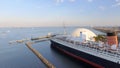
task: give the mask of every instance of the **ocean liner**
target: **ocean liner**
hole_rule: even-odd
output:
[[[53,37],[50,39],[51,43],[51,47],[54,49],[56,49],[61,52],[62,52],[67,55],[74,58],[75,59],[76,59],[93,67],[94,68],[120,68],[120,49],[117,37],[117,33],[115,32],[119,32],[119,30],[117,31],[109,29],[103,28],[97,28],[95,29],[106,33],[106,42],[100,41],[95,41],[94,37],[97,36],[96,34],[88,29],[84,28],[80,28],[76,29],[71,35],[63,34],[65,35],[57,35]]]

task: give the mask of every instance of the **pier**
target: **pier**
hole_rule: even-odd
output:
[[[56,67],[52,64],[46,59],[36,50],[33,48],[32,48],[31,44],[32,46],[32,42],[27,42],[26,45],[38,58],[45,64],[47,68],[54,68]]]
[[[47,68],[57,68],[55,66],[42,56],[36,49],[32,48],[32,44],[39,43],[40,42],[49,40],[52,36],[55,36],[53,35],[49,35],[45,36],[39,37],[28,39],[17,40],[9,41],[9,44],[18,43],[25,43],[28,48],[42,61],[45,65]]]

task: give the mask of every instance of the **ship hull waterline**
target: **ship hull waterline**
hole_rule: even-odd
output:
[[[120,68],[120,64],[115,63],[101,58],[88,54],[77,50],[72,48],[68,47],[56,42],[56,41],[51,40],[51,47],[60,51],[61,52],[65,53],[66,55],[70,55],[69,56],[74,58],[78,60],[88,64],[89,65],[95,68]]]

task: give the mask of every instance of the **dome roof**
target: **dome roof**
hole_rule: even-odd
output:
[[[92,40],[94,36],[95,36],[97,35],[88,29],[84,28],[80,28],[76,29],[74,32],[73,30],[72,36],[75,37],[80,37],[81,32],[85,37],[85,40]]]

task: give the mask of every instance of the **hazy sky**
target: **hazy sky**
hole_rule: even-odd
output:
[[[90,25],[91,26],[98,25],[96,26],[103,25],[115,25],[119,26],[120,22],[120,0],[0,0],[0,27],[7,27],[26,26],[61,26],[63,25],[63,21],[66,25],[70,26],[74,25],[81,26],[86,26]]]

